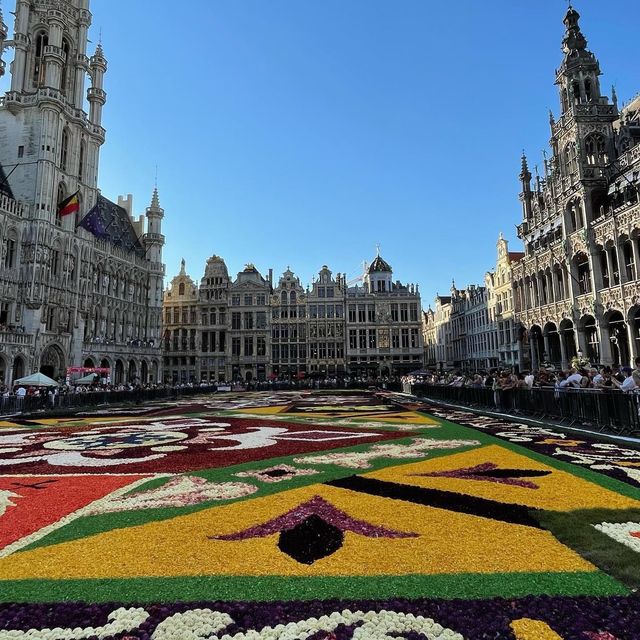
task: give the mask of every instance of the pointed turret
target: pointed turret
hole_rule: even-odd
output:
[[[154,189],[151,202],[150,209],[154,209],[157,210],[161,209],[159,199],[158,191],[157,187],[154,187]]]
[[[104,75],[107,69],[107,63],[101,43],[98,43],[94,55],[91,57],[89,66],[92,85],[87,92],[87,98],[90,105],[89,120],[94,125],[101,126],[102,118],[102,108],[106,102],[106,93],[103,88]]]
[[[579,22],[580,15],[570,4],[563,20],[566,28],[566,31],[562,41],[562,50],[567,56],[577,52],[586,50],[587,42],[580,29]]]
[[[527,220],[531,217],[532,211],[532,207],[531,174],[529,170],[526,156],[524,150],[521,157],[521,170],[519,176],[522,186],[522,190],[519,196],[523,209],[523,219]]]
[[[560,87],[562,112],[565,113],[576,105],[583,104],[603,104],[600,92],[599,77],[601,73],[598,60],[594,54],[587,49],[587,41],[580,28],[579,23],[580,14],[570,5],[563,21],[566,30],[562,42],[562,50],[564,54],[562,63],[557,71],[556,82]]]

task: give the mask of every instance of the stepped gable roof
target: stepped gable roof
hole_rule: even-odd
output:
[[[378,255],[377,255],[371,264],[368,269],[369,274],[375,273],[386,272],[391,273],[392,269],[390,265]]]

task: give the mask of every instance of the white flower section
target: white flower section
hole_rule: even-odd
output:
[[[5,490],[0,490],[0,516],[3,515],[7,508],[16,506],[16,503],[12,502],[11,498],[20,498],[21,496],[11,491]]]
[[[150,614],[142,608],[119,608],[108,615],[109,622],[105,625],[100,627],[93,627],[68,629],[59,628],[37,630],[33,629],[26,631],[13,630],[9,631],[0,631],[0,640],[83,640],[97,637],[102,640],[124,632],[131,632],[137,630],[148,618]]]
[[[352,634],[352,640],[402,640],[409,633],[421,633],[429,640],[465,640],[462,635],[437,623],[432,619],[414,615],[383,610],[376,612],[348,611],[336,612],[316,618],[312,617],[302,621],[265,627],[260,630],[250,630],[234,634],[212,635],[222,631],[235,622],[228,614],[205,609],[195,609],[173,615],[158,624],[150,640],[266,640],[306,640],[320,632],[332,632],[341,625],[351,626],[359,625]],[[0,631],[0,640],[83,640],[97,636],[101,640],[120,633],[136,631],[150,616],[143,608],[119,608],[108,615],[109,623],[101,627],[65,629],[61,628],[23,631]]]
[[[209,609],[194,609],[189,611],[172,615],[158,625],[152,636],[152,640],[198,640],[209,637],[214,633],[221,631],[234,622],[228,614],[213,611]]]
[[[371,468],[371,461],[377,458],[395,458],[399,459],[414,458],[425,458],[430,450],[447,449],[455,449],[470,446],[477,446],[481,443],[476,440],[452,440],[414,439],[411,444],[379,444],[372,446],[369,450],[358,452],[337,452],[320,455],[293,458],[295,463],[304,464],[332,464],[349,468],[364,469]]]
[[[632,549],[634,551],[640,553],[640,522],[613,523],[605,522],[593,526],[600,531],[608,536]]]

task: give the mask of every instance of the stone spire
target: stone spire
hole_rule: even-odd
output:
[[[594,54],[587,49],[587,41],[580,28],[579,23],[580,14],[570,5],[564,18],[565,32],[562,42],[563,60],[557,71],[556,82],[559,86],[561,99],[562,113],[572,110],[576,105],[585,104],[601,104],[601,98],[599,80],[601,74],[598,60]]]
[[[586,50],[587,41],[580,29],[579,22],[580,15],[570,4],[563,20],[566,30],[562,43],[562,49],[565,54],[569,55],[573,52]]]
[[[102,118],[102,109],[106,101],[106,93],[103,88],[104,80],[104,75],[107,69],[107,63],[101,43],[98,43],[94,54],[91,58],[89,68],[92,81],[92,85],[87,92],[87,98],[90,105],[89,120],[92,124],[101,126]]]
[[[519,176],[524,185],[529,183],[531,179],[531,174],[529,170],[526,156],[524,150],[523,150],[521,158],[521,171]]]
[[[161,209],[159,199],[158,191],[157,187],[158,186],[154,187],[150,208],[153,209]]]
[[[521,158],[521,171],[519,176],[522,186],[522,190],[519,197],[523,208],[523,218],[526,220],[531,217],[532,209],[531,174],[529,170],[526,156],[524,150],[523,150]]]

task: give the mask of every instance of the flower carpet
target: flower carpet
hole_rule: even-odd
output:
[[[640,459],[638,450],[407,401],[403,396],[383,393],[259,392],[203,396],[131,409],[109,410],[63,418],[6,420],[0,423],[0,640],[183,640],[310,640],[391,639],[629,640],[640,638]]]

